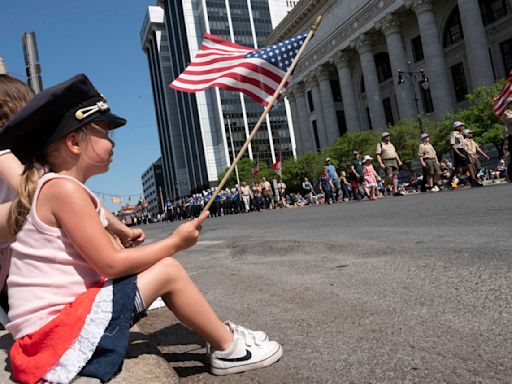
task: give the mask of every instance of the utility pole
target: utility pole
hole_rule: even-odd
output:
[[[26,73],[29,85],[34,92],[36,94],[43,90],[43,87],[41,75],[41,69],[40,67],[35,32],[25,32],[22,37],[22,42],[23,48],[26,67]]]

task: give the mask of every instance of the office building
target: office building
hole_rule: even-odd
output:
[[[419,111],[430,114],[433,119],[440,119],[448,112],[452,112],[467,105],[465,95],[480,85],[489,85],[507,76],[512,67],[512,14],[510,3],[505,0],[373,0],[369,1],[319,0],[301,0],[266,40],[267,44],[282,40],[309,28],[318,15],[323,15],[322,22],[296,69],[288,91],[288,97],[291,106],[298,152],[300,154],[330,145],[345,132],[371,129],[381,131],[400,120],[417,116],[414,87],[419,98]],[[410,72],[424,72],[429,84],[407,82],[399,84],[399,70]]]
[[[144,173],[141,178],[142,182],[144,198],[147,203],[147,211],[153,215],[161,213],[164,211],[163,204],[165,204],[165,189],[162,165],[162,160],[160,157],[156,162],[151,165]]]

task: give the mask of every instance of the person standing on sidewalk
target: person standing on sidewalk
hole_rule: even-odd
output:
[[[360,153],[357,151],[353,151],[353,158],[350,163],[350,167],[349,178],[351,182],[351,189],[353,196],[354,200],[361,200],[361,193],[360,188],[362,183],[364,182],[363,167],[362,163],[360,159]]]
[[[418,156],[423,169],[423,177],[426,178],[425,185],[428,191],[434,192],[438,192],[439,188],[437,185],[439,178],[440,172],[440,168],[436,152],[434,148],[430,142],[430,137],[428,133],[423,133],[420,137],[421,141],[418,152]]]
[[[384,186],[387,190],[392,185],[393,196],[402,196],[403,194],[398,191],[398,182],[399,168],[402,164],[399,156],[394,146],[390,141],[390,135],[387,131],[382,133],[381,143],[377,144],[376,154],[377,160],[382,170],[384,170],[386,176]]]
[[[250,188],[244,180],[241,184],[240,193],[241,191],[242,199],[244,204],[245,212],[249,212],[250,210],[250,206],[251,192]]]
[[[339,198],[339,192],[341,187],[339,175],[338,174],[336,168],[332,163],[331,159],[328,156],[325,160],[325,167],[324,167],[327,173],[330,178],[334,188],[334,202],[337,203]]]

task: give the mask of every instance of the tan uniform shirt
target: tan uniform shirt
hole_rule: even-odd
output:
[[[272,187],[269,181],[265,181],[261,183],[261,187],[264,192],[268,193],[272,193]]]
[[[418,155],[420,158],[427,159],[435,159],[436,157],[436,152],[432,144],[428,143],[421,143],[419,146]]]
[[[452,131],[450,135],[450,143],[453,148],[457,148],[458,149],[463,148],[464,137],[462,133],[458,131]]]
[[[503,120],[507,129],[507,135],[512,135],[512,110],[508,109],[506,109],[502,117]]]
[[[381,155],[381,159],[384,160],[396,159],[397,155],[396,150],[394,146],[391,142],[387,143],[382,142],[378,144],[377,145],[376,155]]]
[[[469,138],[465,139],[464,138],[463,146],[464,150],[468,153],[469,156],[474,158],[478,157],[478,152],[476,151],[480,148],[479,146],[473,139]]]
[[[241,186],[240,190],[242,195],[246,195],[244,196],[250,195],[250,188],[247,184],[246,186]]]

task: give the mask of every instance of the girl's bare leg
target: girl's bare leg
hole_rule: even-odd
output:
[[[215,348],[221,350],[226,349],[232,342],[233,335],[219,319],[202,294],[182,266],[176,259],[169,257],[163,259],[138,275],[137,284],[144,301],[148,307],[156,298],[161,296],[168,308],[173,311],[176,316],[182,323],[196,332]]]

